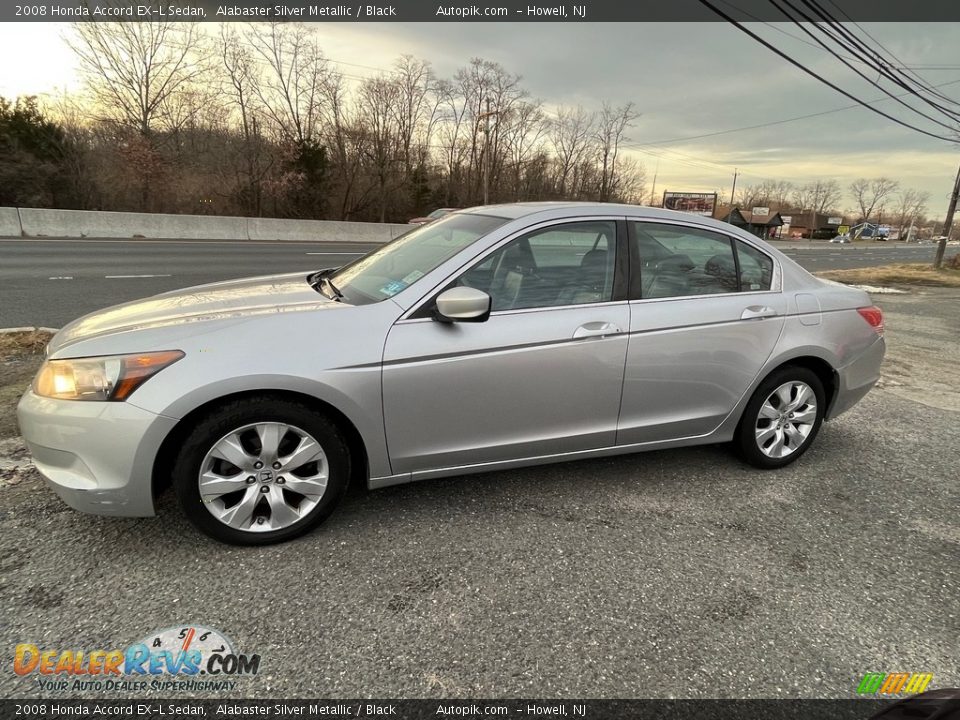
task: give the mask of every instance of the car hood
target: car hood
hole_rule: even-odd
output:
[[[350,307],[339,302],[335,302],[314,290],[307,282],[305,272],[265,276],[207,284],[169,292],[107,308],[87,315],[70,323],[57,333],[47,350],[52,353],[75,342],[115,333],[227,319],[235,319],[264,314],[329,308]]]

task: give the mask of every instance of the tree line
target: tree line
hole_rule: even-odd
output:
[[[138,23],[77,23],[69,40],[86,84],[84,97],[62,98],[44,114],[30,98],[4,103],[2,112],[30,125],[45,143],[21,142],[16,131],[7,135],[16,152],[0,152],[0,203],[90,209],[399,221],[439,206],[460,207],[489,202],[565,199],[636,202],[644,190],[644,166],[622,152],[638,115],[633,104],[604,103],[601,108],[561,107],[551,112],[522,86],[522,78],[494,62],[475,57],[448,78],[439,78],[427,61],[409,56],[399,57],[391,68],[369,77],[354,77],[326,58],[312,30],[298,24],[225,24],[217,37],[190,23]]]
[[[326,57],[310,27],[291,23],[228,23],[216,35],[193,23],[97,23],[76,23],[68,39],[85,82],[83,95],[63,97],[41,109],[36,99],[0,100],[0,205],[352,220],[401,221],[436,208],[522,200],[584,200],[641,203],[646,197],[645,167],[625,151],[640,113],[632,102],[590,108],[563,106],[550,110],[523,87],[522,78],[495,62],[475,57],[449,77],[439,78],[428,61],[407,55],[374,76],[358,77]],[[858,220],[881,220],[902,227],[923,220],[928,196],[883,177],[854,181],[847,190]],[[738,189],[735,205],[839,213],[845,195],[836,179],[802,184],[770,180]]]

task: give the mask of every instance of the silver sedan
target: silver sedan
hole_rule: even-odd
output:
[[[837,417],[864,396],[877,381],[884,350],[882,315],[865,292],[815,278],[767,243],[732,226],[697,216],[634,206],[533,202],[462,210],[417,229],[341,268],[222,282],[154,296],[87,315],[60,330],[48,346],[48,357],[18,408],[20,426],[38,469],[67,504],[84,512],[128,516],[153,516],[157,495],[171,484],[187,517],[203,532],[229,543],[263,544],[289,539],[314,527],[331,514],[351,480],[376,488],[430,478],[680,446],[729,442],[744,461],[762,468],[778,468],[798,459],[812,444],[824,420]]]

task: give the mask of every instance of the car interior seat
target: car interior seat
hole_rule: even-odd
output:
[[[690,294],[690,272],[695,266],[692,260],[686,254],[673,254],[654,263],[652,268],[648,269],[642,279],[642,298],[658,298],[682,296]]]
[[[563,305],[598,302],[611,297],[613,274],[609,263],[612,257],[605,248],[595,248],[585,253],[581,261],[576,284],[562,288],[556,299],[556,304]]]
[[[738,285],[735,262],[732,257],[727,255],[715,255],[705,263],[704,272],[711,278],[709,292],[737,292]]]
[[[536,264],[531,250],[527,242],[518,242],[508,247],[501,257],[494,272],[490,287],[490,294],[492,301],[492,310],[502,310],[511,309],[516,306],[527,281],[536,274]]]

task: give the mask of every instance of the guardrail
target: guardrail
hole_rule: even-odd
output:
[[[332,221],[138,213],[0,207],[0,238],[127,238],[250,241],[359,242],[367,243],[386,242],[411,229],[411,225]]]

